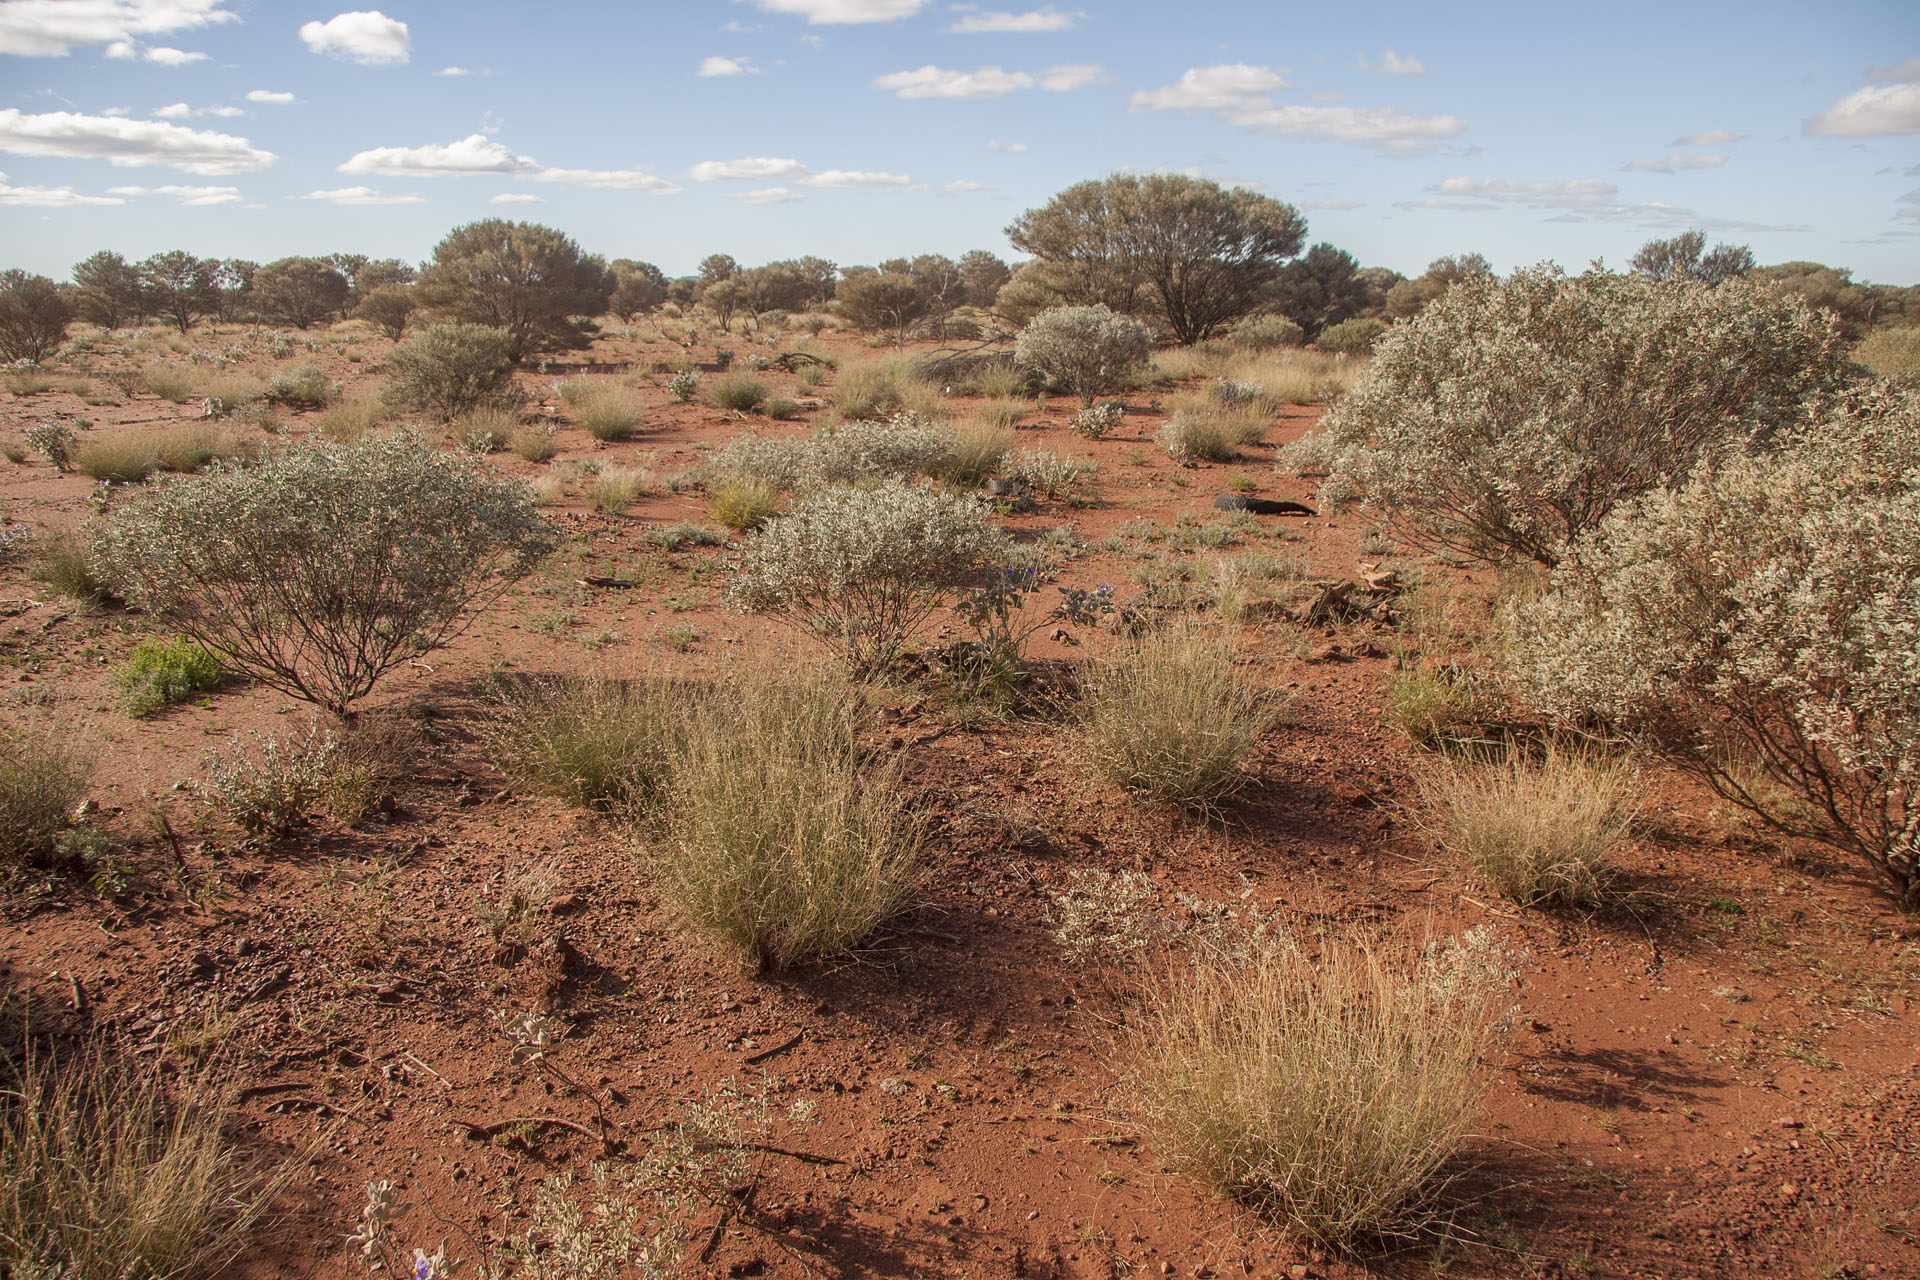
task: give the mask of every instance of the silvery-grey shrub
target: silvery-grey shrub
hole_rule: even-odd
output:
[[[974,582],[1000,546],[1001,536],[985,520],[978,500],[897,483],[871,488],[825,488],[766,525],[747,548],[730,589],[730,600],[741,611],[772,615],[822,640],[862,676],[884,668],[938,604],[940,593]]]
[[[1040,313],[1022,329],[1016,340],[1016,363],[1039,372],[1057,385],[1080,397],[1084,407],[1091,407],[1096,396],[1119,390],[1128,374],[1148,361],[1152,351],[1151,335],[1139,322],[1100,305],[1056,307]]]
[[[759,479],[787,492],[837,485],[850,485],[935,475],[945,470],[959,443],[951,427],[927,422],[913,411],[902,411],[885,420],[852,420],[807,440],[784,440],[753,436],[739,436],[713,455],[709,465],[713,473]]]
[[[447,420],[501,399],[510,385],[513,371],[512,341],[506,329],[470,324],[436,324],[399,342],[389,354],[387,364],[390,398],[403,407],[434,412]]]
[[[1783,830],[1821,840],[1876,863],[1908,910],[1920,909],[1920,505],[1920,397],[1879,389],[1854,394],[1847,405],[1792,433],[1773,453],[1735,457],[1671,491],[1659,490],[1622,505],[1577,541],[1543,597],[1516,610],[1515,669],[1532,702],[1559,720],[1600,719],[1654,733],[1728,798]]]
[[[1806,403],[1836,390],[1850,373],[1843,338],[1830,316],[1736,280],[1715,288],[1689,282],[1660,283],[1595,271],[1572,277],[1542,266],[1501,279],[1464,279],[1411,322],[1396,326],[1377,346],[1366,374],[1286,456],[1294,466],[1326,474],[1322,502],[1357,496],[1389,514],[1406,542],[1490,560],[1518,557],[1555,565],[1569,541],[1604,518],[1616,503],[1655,487],[1680,483],[1699,463],[1765,441],[1800,418]]]
[[[127,601],[217,654],[223,667],[345,717],[383,674],[421,652],[446,644],[480,610],[557,543],[555,534],[534,512],[531,493],[469,458],[437,452],[415,433],[401,432],[348,445],[314,438],[253,466],[218,462],[198,478],[163,480],[123,500],[91,550],[92,567]]]

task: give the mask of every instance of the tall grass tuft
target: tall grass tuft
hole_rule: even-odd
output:
[[[1600,901],[1609,879],[1612,858],[1629,833],[1636,811],[1634,778],[1622,765],[1596,756],[1554,748],[1536,763],[1517,751],[1487,765],[1459,767],[1430,774],[1420,785],[1433,833],[1447,850],[1465,859],[1505,896],[1522,905],[1588,906]]]
[[[614,442],[631,438],[644,417],[641,401],[633,393],[613,387],[585,398],[575,411],[579,425],[595,439],[604,442]]]
[[[1219,1193],[1249,1206],[1289,1233],[1337,1249],[1370,1237],[1402,1235],[1421,1226],[1444,1184],[1444,1168],[1467,1140],[1487,1078],[1486,1062],[1501,1040],[1507,967],[1488,935],[1480,930],[1444,945],[1426,948],[1403,967],[1358,942],[1328,941],[1315,959],[1284,941],[1241,958],[1210,949],[1149,987],[1145,1011],[1128,1032],[1132,1083],[1142,1117],[1163,1157]]]
[[[939,471],[939,478],[959,487],[977,487],[998,471],[1003,461],[1017,443],[1016,437],[1004,428],[983,423],[967,421],[957,426],[952,432],[952,447]]]
[[[61,834],[67,829],[70,815],[85,795],[91,781],[94,761],[68,736],[43,727],[12,728],[0,727],[0,875],[22,867],[48,864],[59,858]]]
[[[88,435],[73,451],[73,468],[93,478],[132,484],[160,470],[183,474],[198,471],[216,458],[246,457],[255,452],[252,444],[232,429],[209,421]]]
[[[509,684],[500,689],[500,710],[489,737],[509,776],[523,786],[557,796],[581,807],[628,810],[644,816],[662,794],[670,762],[683,733],[683,691],[665,680],[651,677],[617,680],[603,675]]]
[[[687,739],[675,761],[666,836],[649,859],[652,879],[690,925],[725,942],[750,970],[761,971],[852,953],[888,920],[909,906],[921,880],[922,823],[909,809],[898,769],[885,764],[864,770],[853,737],[862,707],[851,688],[831,678],[752,678],[701,704],[692,715]]]
[[[1235,668],[1234,652],[1225,637],[1185,623],[1146,638],[1094,664],[1084,677],[1086,702],[1081,729],[1081,752],[1099,772],[1131,794],[1204,812],[1242,782],[1238,766],[1273,716],[1266,697]]]

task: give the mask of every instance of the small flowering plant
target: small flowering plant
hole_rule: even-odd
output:
[[[699,376],[690,370],[682,370],[667,381],[666,388],[676,402],[683,403],[690,402],[698,391]]]
[[[24,436],[27,445],[45,454],[58,473],[64,474],[71,466],[71,451],[76,439],[74,432],[60,422],[49,420],[25,431]]]

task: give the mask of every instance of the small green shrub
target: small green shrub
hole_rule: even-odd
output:
[[[1131,374],[1145,366],[1152,353],[1152,338],[1139,322],[1100,306],[1056,307],[1040,313],[1022,329],[1016,341],[1016,360],[1020,365],[1036,371],[1064,390],[1079,396],[1084,406],[1092,406],[1095,397],[1124,389]]]
[[[275,403],[296,409],[323,409],[338,395],[338,387],[314,364],[305,364],[294,370],[278,372],[269,379],[266,392],[267,398]]]
[[[796,420],[802,416],[802,406],[795,400],[782,396],[775,396],[767,399],[761,410],[767,418],[774,420]]]
[[[769,392],[765,383],[751,373],[735,371],[722,375],[711,384],[708,393],[709,398],[716,407],[745,413],[758,411],[767,400]]]
[[[1389,330],[1389,326],[1376,319],[1366,318],[1352,318],[1323,329],[1314,338],[1314,345],[1322,350],[1351,356],[1368,355]]]
[[[169,641],[146,640],[137,645],[127,661],[115,670],[115,678],[129,713],[137,717],[150,715],[168,706],[187,701],[196,694],[216,687],[223,677],[217,656],[203,647],[182,639]]]
[[[408,408],[435,413],[448,420],[476,408],[504,401],[511,386],[513,340],[506,330],[471,324],[438,324],[406,337],[389,352],[387,367],[390,392],[393,402]]]
[[[1228,341],[1234,346],[1250,350],[1264,351],[1279,348],[1295,348],[1304,346],[1307,337],[1301,326],[1286,317],[1272,314],[1249,316],[1235,324],[1228,335]]]
[[[304,738],[253,731],[251,748],[236,735],[229,755],[209,750],[206,757],[207,792],[216,810],[253,838],[270,842],[288,835],[307,822],[308,812],[326,793],[339,745],[334,737],[311,724]]]
[[[644,541],[668,551],[678,551],[690,546],[725,546],[729,539],[724,535],[689,522],[680,522],[675,524],[651,530],[642,535]]]

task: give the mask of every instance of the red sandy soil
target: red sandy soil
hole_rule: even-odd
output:
[[[1246,661],[1295,702],[1246,765],[1252,781],[1213,823],[1129,802],[1079,765],[1058,719],[958,717],[911,680],[884,691],[886,741],[931,799],[936,817],[925,903],[857,963],[755,979],[680,927],[644,885],[631,839],[617,824],[508,787],[485,736],[487,672],[721,670],[731,662],[818,662],[805,640],[720,607],[728,548],[664,552],[639,535],[683,518],[713,525],[701,493],[654,491],[619,518],[592,513],[577,495],[549,511],[571,542],[449,648],[387,678],[366,717],[420,735],[394,811],[356,831],[320,824],[269,854],[244,849],[197,793],[205,752],[249,728],[303,729],[308,713],[272,691],[235,686],[141,722],[120,711],[109,674],[144,631],[139,616],[85,609],[6,567],[0,657],[9,719],[51,721],[98,750],[97,815],[125,846],[129,878],[110,893],[62,882],[11,899],[0,911],[0,982],[25,990],[42,1029],[121,1032],[139,1052],[222,1065],[236,1134],[254,1155],[292,1161],[274,1220],[233,1275],[345,1275],[365,1267],[346,1244],[369,1179],[394,1178],[413,1208],[401,1236],[466,1258],[525,1228],[524,1208],[541,1180],[599,1157],[594,1103],[555,1077],[510,1064],[497,1013],[542,1009],[571,1025],[551,1061],[595,1094],[630,1151],[704,1091],[763,1082],[776,1120],[766,1145],[832,1157],[829,1164],[764,1153],[749,1207],[711,1237],[698,1221],[691,1274],[801,1276],[1920,1276],[1920,1047],[1909,993],[1920,959],[1914,931],[1862,869],[1759,833],[1683,778],[1654,770],[1624,870],[1630,903],[1592,916],[1512,909],[1439,852],[1420,826],[1416,777],[1433,762],[1381,722],[1391,660],[1391,635],[1368,626],[1321,633],[1277,616],[1239,628]],[[1435,1233],[1396,1250],[1328,1260],[1170,1173],[1127,1111],[1114,1033],[1134,1006],[1139,971],[1069,963],[1052,937],[1051,898],[1078,868],[1141,869],[1165,894],[1257,895],[1303,932],[1327,925],[1421,938],[1489,925],[1521,958],[1516,1026]],[[1021,445],[1097,457],[1091,506],[1049,506],[1005,522],[1024,533],[1072,522],[1094,543],[1128,520],[1203,519],[1230,475],[1251,475],[1264,495],[1311,501],[1310,483],[1273,470],[1263,447],[1240,465],[1180,469],[1150,443],[1158,418],[1144,392],[1115,436],[1092,443],[1069,434],[1064,400],[1021,426]],[[607,447],[562,424],[563,454],[677,472],[754,422],[651,390],[641,437]],[[90,480],[56,475],[40,457],[0,469],[6,511],[37,529],[86,519]],[[197,414],[141,393],[100,408],[51,392],[0,398],[0,441],[48,418],[116,424]],[[1348,510],[1273,525],[1320,578],[1352,575],[1369,521]],[[503,939],[487,924],[509,882],[536,866],[552,873],[548,906]],[[1492,577],[1403,554],[1386,558],[1469,611]],[[1135,592],[1126,558],[1107,552],[1066,565],[1058,580]],[[475,1140],[472,1128],[535,1115],[565,1118],[520,1142]],[[378,372],[326,348],[311,357],[351,383]],[[1307,430],[1316,412],[1297,409],[1274,425],[1276,444]],[[633,589],[581,590],[579,577],[637,575]],[[1042,641],[1040,659],[1068,662],[1102,642],[1076,650]],[[155,834],[154,813],[180,832],[178,854]],[[501,453],[501,470],[529,477],[541,469]],[[551,380],[524,374],[538,402]]]

